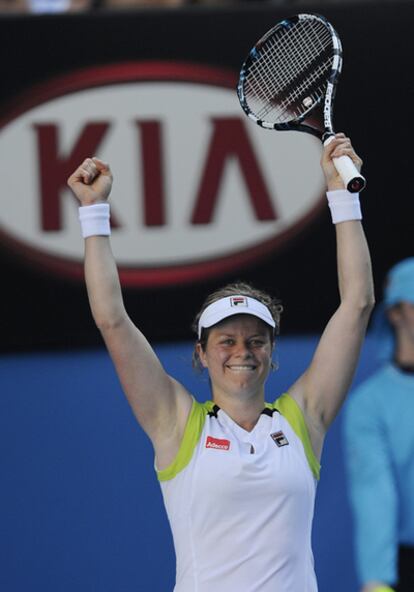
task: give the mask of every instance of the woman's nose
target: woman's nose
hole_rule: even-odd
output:
[[[236,354],[241,357],[245,358],[250,356],[251,354],[251,352],[247,344],[243,343],[238,343],[236,346]]]

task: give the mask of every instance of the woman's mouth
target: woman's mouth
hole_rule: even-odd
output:
[[[254,371],[256,368],[256,366],[254,365],[227,365],[227,368],[235,372]]]

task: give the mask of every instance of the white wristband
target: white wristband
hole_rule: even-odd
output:
[[[326,193],[333,223],[335,224],[346,221],[353,220],[361,220],[362,216],[358,193],[351,193],[345,189],[339,189],[341,190],[328,191]]]
[[[83,239],[84,238],[98,235],[103,236],[110,236],[110,207],[108,203],[98,203],[93,205],[79,207],[79,217]]]

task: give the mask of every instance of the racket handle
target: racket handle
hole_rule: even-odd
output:
[[[360,174],[351,158],[346,155],[344,155],[337,158],[333,158],[333,162],[344,183],[347,190],[352,193],[356,193],[362,191],[366,185],[366,179]],[[324,142],[325,146],[331,142],[334,138],[334,136],[329,136]]]

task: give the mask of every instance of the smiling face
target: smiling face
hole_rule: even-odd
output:
[[[210,329],[205,350],[198,343],[197,348],[202,365],[208,369],[212,385],[213,395],[216,400],[222,396],[228,396],[246,399],[256,396],[264,398],[264,384],[270,370],[273,345],[271,338],[270,327],[256,317],[246,314],[233,316],[219,323]]]

